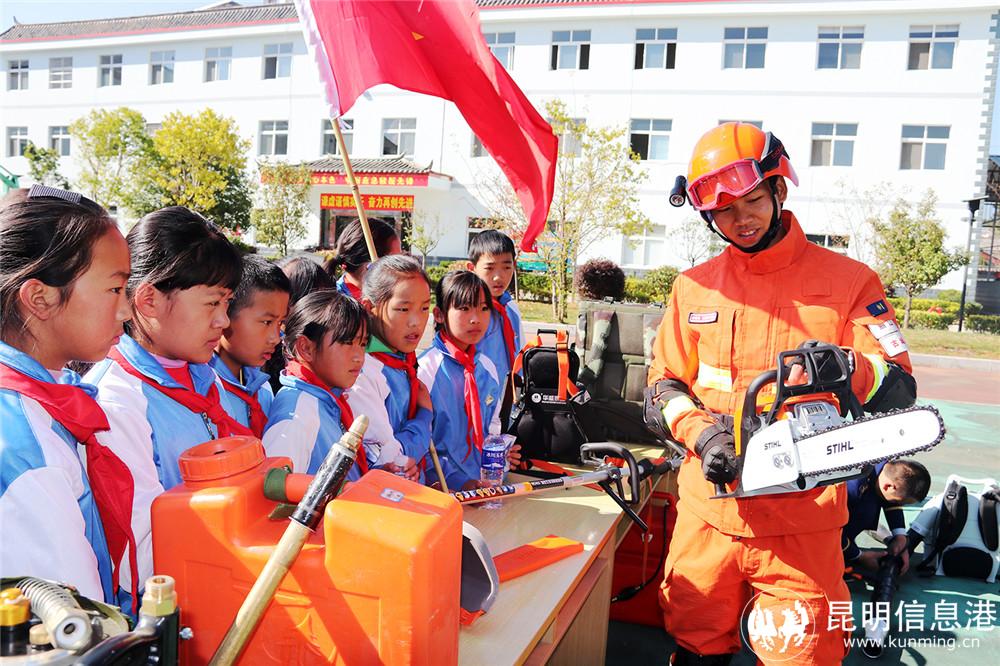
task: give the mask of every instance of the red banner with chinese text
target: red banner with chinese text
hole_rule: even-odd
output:
[[[373,194],[361,194],[363,207],[367,210],[390,211],[412,211],[414,206],[414,195]],[[320,200],[320,209],[338,209],[355,210],[355,205],[353,197],[350,193],[345,194],[337,193],[322,193]]]
[[[428,174],[366,174],[354,173],[358,185],[424,187],[428,186]],[[347,185],[347,179],[345,174],[333,172],[313,172],[311,179],[312,185]]]

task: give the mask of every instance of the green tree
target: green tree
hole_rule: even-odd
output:
[[[134,191],[146,184],[142,178],[137,178],[138,174],[147,173],[147,165],[153,154],[152,141],[146,131],[145,119],[138,111],[125,107],[113,109],[97,109],[72,123],[69,130],[76,143],[76,155],[81,167],[78,183],[79,188],[100,204],[107,207],[121,204],[129,208],[128,201],[135,199]]]
[[[291,245],[305,237],[306,231],[305,218],[309,211],[308,198],[311,186],[311,171],[306,165],[290,165],[283,162],[260,164],[261,182],[258,192],[258,207],[252,211],[252,220],[257,242],[278,249],[282,256],[286,256]]]
[[[69,189],[69,181],[59,173],[59,155],[56,150],[37,146],[33,143],[29,143],[23,153],[29,164],[29,175],[35,181],[41,184],[65,189]]]
[[[912,299],[926,289],[937,283],[945,274],[965,264],[969,259],[964,252],[956,250],[950,251],[944,248],[945,230],[936,217],[936,195],[929,189],[917,205],[915,211],[909,202],[899,199],[889,213],[887,222],[880,219],[874,220],[875,244],[878,260],[878,273],[885,284],[898,286],[903,289],[906,298],[903,325],[908,329]]]
[[[555,134],[560,137],[554,196],[549,212],[547,228],[538,240],[538,254],[551,281],[553,316],[559,321],[566,321],[568,296],[572,291],[572,274],[580,256],[595,243],[616,234],[628,237],[648,231],[651,224],[639,208],[638,189],[647,176],[637,155],[631,152],[626,143],[626,127],[591,127],[572,119],[563,101],[553,100],[546,104],[545,111]],[[527,224],[519,203],[508,183],[497,170],[492,178],[481,178],[482,191],[491,209],[492,223],[516,238],[522,237]]]
[[[420,255],[422,267],[426,265],[426,258],[438,245],[443,234],[440,222],[440,217],[436,214],[432,216],[422,211],[416,211],[413,216],[410,229],[406,239],[409,246]]]
[[[671,236],[672,242],[678,255],[686,261],[689,268],[718,254],[725,248],[726,243],[707,226],[706,222],[699,217],[686,217],[678,226]]]
[[[191,115],[175,112],[165,117],[161,127],[153,137],[153,158],[146,163],[144,172],[136,175],[148,186],[134,190],[130,208],[141,214],[169,205],[183,206],[201,213],[223,228],[237,232],[249,226],[253,187],[246,170],[246,155],[250,142],[241,138],[235,120],[220,115],[208,108],[199,114]]]

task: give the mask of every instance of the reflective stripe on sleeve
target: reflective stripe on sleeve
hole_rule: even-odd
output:
[[[733,389],[733,383],[730,369],[717,368],[700,362],[696,382],[702,386],[720,391],[731,392]]]
[[[664,420],[672,434],[677,420],[686,413],[697,410],[697,407],[691,398],[686,395],[678,395],[667,402],[662,409]]]
[[[878,354],[870,354],[864,353],[862,356],[868,360],[874,372],[874,378],[872,387],[865,399],[866,404],[870,401],[881,386],[889,371],[888,363]]]

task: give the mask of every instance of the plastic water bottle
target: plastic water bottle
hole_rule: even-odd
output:
[[[507,453],[516,438],[512,435],[504,434],[502,435],[488,435],[484,440],[482,453],[481,474],[480,478],[482,485],[491,487],[503,485],[507,461]],[[494,509],[501,508],[503,504],[501,500],[490,500],[479,504],[483,509]]]

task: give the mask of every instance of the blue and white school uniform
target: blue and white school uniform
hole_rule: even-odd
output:
[[[234,387],[250,395],[255,396],[264,414],[268,415],[274,396],[272,389],[269,383],[269,375],[258,368],[244,366],[241,371],[243,382],[238,379],[216,353],[209,363],[223,383]],[[238,422],[245,426],[250,427],[250,408],[248,404],[226,389],[220,396],[226,411],[235,417]]]
[[[413,419],[409,418],[410,385],[406,372],[389,367],[372,355],[372,352],[385,352],[403,360],[403,355],[392,351],[380,340],[372,335],[367,351],[363,368],[355,384],[348,393],[348,402],[355,415],[366,415],[370,421],[365,436],[365,440],[376,440],[381,443],[381,453],[373,467],[392,463],[401,453],[419,462],[428,454],[431,435],[432,411],[419,406]]]
[[[263,443],[268,456],[284,456],[291,459],[294,471],[315,474],[333,445],[339,441],[344,433],[341,410],[330,392],[298,377],[283,373],[280,377],[282,387],[275,396],[268,414],[268,424],[264,434]],[[356,463],[348,473],[347,480],[354,481],[361,477],[359,468]],[[333,389],[337,395],[344,395],[343,389]],[[365,455],[362,450],[357,455]]]
[[[348,284],[346,280],[346,272],[336,281],[335,286],[337,291],[356,300],[360,300],[361,296],[361,290]]]
[[[490,322],[484,337],[477,346],[477,352],[483,352],[493,363],[500,378],[504,379],[511,373],[511,365],[506,344],[503,333],[502,315],[495,309],[491,314]],[[514,343],[513,352],[515,357],[523,347],[524,339],[522,317],[515,301],[509,292],[505,292],[496,300],[505,307],[514,333]]]
[[[68,430],[52,418],[41,404],[12,390],[0,389],[0,523],[3,531],[0,546],[0,572],[4,576],[34,576],[73,584],[86,597],[117,604],[112,586],[112,568],[104,531],[89,481],[78,452],[78,443]],[[92,396],[97,392],[94,387],[83,383],[76,373],[65,370],[54,376],[31,357],[0,341],[0,363],[41,382],[76,385]]]
[[[418,376],[428,388],[434,408],[432,435],[448,488],[453,491],[460,489],[467,481],[480,479],[481,451],[473,446],[470,453],[468,438],[470,427],[464,399],[465,376],[463,366],[450,354],[439,334],[435,338],[431,347],[421,355]],[[485,435],[501,433],[500,412],[504,385],[492,361],[477,347],[474,359],[474,376],[479,397],[479,407]],[[436,471],[428,467],[428,483],[437,480]]]
[[[217,427],[203,414],[194,412],[126,371],[120,364],[107,358],[87,373],[86,380],[97,386],[99,403],[107,415],[111,430],[97,435],[98,441],[112,450],[126,465],[132,473],[134,484],[132,523],[138,554],[139,590],[153,572],[151,519],[151,504],[157,496],[181,482],[178,460],[181,453],[194,446],[219,437]],[[161,362],[129,336],[123,336],[115,349],[139,372],[163,386],[180,389],[185,388],[169,375]],[[225,390],[212,367],[207,364],[187,363],[195,391],[204,396],[214,384],[221,397]],[[132,589],[128,566],[122,566],[119,583],[124,590]]]

